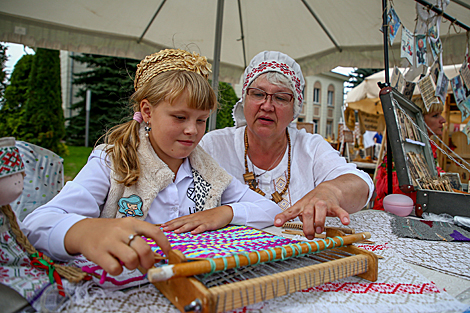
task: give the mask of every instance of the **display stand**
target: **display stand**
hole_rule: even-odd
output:
[[[436,214],[447,213],[453,216],[457,215],[470,217],[470,195],[466,192],[457,192],[453,190],[449,181],[438,177],[429,140],[419,129],[426,130],[423,116],[420,109],[394,89],[387,87],[381,90],[380,95],[387,127],[389,143],[391,148],[400,189],[405,193],[416,192],[416,215],[421,216],[423,212],[427,212]]]

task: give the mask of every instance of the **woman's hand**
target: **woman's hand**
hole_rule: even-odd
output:
[[[359,177],[353,174],[345,174],[333,180],[324,182],[308,193],[291,207],[282,213],[276,215],[274,225],[280,227],[286,222],[298,216],[303,223],[303,230],[306,237],[310,240],[314,238],[315,233],[323,233],[326,216],[333,217],[338,217],[344,226],[350,223],[349,214],[359,211],[363,206],[367,200],[369,189],[366,183]]]
[[[229,224],[233,218],[233,209],[229,206],[225,205],[218,207],[198,212],[185,216],[177,218],[171,221],[162,224],[163,230],[166,231],[173,231],[176,233],[190,232],[195,235],[206,231],[215,230],[223,227]]]
[[[146,242],[139,236],[144,236],[153,239],[161,248],[163,252],[167,255],[171,248],[167,239],[161,230],[156,226],[147,222],[130,217],[111,219],[103,218],[90,218],[84,219],[78,222],[71,227],[66,234],[64,241],[65,247],[69,254],[82,254],[89,260],[99,265],[109,274],[114,276],[118,275],[123,271],[120,260],[128,270],[136,269],[139,265],[147,269],[153,266],[155,262],[154,253]],[[128,239],[130,235],[136,235],[133,240]]]

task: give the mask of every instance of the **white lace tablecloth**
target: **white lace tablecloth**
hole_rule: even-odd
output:
[[[431,281],[413,269],[404,260],[415,263],[424,262],[428,267],[456,274],[460,272],[468,276],[470,263],[462,250],[457,249],[459,256],[449,255],[449,251],[455,251],[454,245],[461,245],[461,243],[422,242],[411,239],[402,239],[392,235],[389,222],[390,217],[387,213],[375,211],[362,211],[351,216],[351,227],[357,231],[370,231],[375,245],[358,245],[382,256],[378,264],[379,273],[377,282],[372,282],[356,277],[351,277],[245,307],[233,312],[255,312],[259,313],[278,312],[294,313],[331,312],[462,312],[469,309],[467,305],[460,302],[446,292],[440,289]],[[117,291],[116,288],[99,287],[95,281],[82,284],[74,289],[64,311],[73,312],[179,312],[154,286],[142,280],[142,285],[124,291]],[[328,225],[340,226],[335,219],[328,219]],[[281,229],[275,229],[274,233],[281,234]],[[271,232],[274,227],[266,229]],[[432,252],[439,249],[437,254]],[[443,264],[438,260],[444,259]],[[451,265],[453,259],[456,264]]]
[[[290,312],[295,313],[330,312],[464,312],[468,307],[445,292],[438,289],[436,285],[411,268],[396,255],[389,245],[381,245],[367,246],[385,258],[379,260],[379,271],[378,280],[374,283],[355,277],[351,277],[298,292],[288,295],[235,310],[234,312]],[[64,311],[73,312],[179,312],[153,285],[149,284],[134,288],[125,292],[97,288],[93,282],[88,282],[77,289]]]
[[[373,237],[370,239],[378,244],[386,244],[393,248],[397,255],[405,261],[447,274],[470,280],[470,242],[458,242],[432,241],[398,237],[392,233],[390,221],[394,216],[383,211],[371,210],[366,211],[361,211],[350,216],[351,221],[348,227],[354,228],[356,232],[369,231]],[[327,225],[332,226],[343,226],[337,218],[327,220]]]

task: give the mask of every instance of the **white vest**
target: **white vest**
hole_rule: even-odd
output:
[[[141,199],[143,203],[141,209],[144,215],[135,217],[144,221],[152,203],[160,191],[164,189],[173,182],[175,175],[168,165],[161,160],[154,151],[149,139],[145,135],[144,124],[142,123],[139,133],[140,143],[137,151],[137,155],[140,162],[140,176],[138,182],[128,188],[116,181],[121,178],[115,171],[111,163],[110,183],[110,187],[106,201],[101,212],[100,217],[109,218],[117,218],[122,217],[122,213],[120,213],[118,203],[121,198],[133,195],[138,195]],[[233,177],[220,167],[214,159],[210,156],[198,145],[189,156],[190,163],[193,170],[194,186],[195,190],[200,197],[196,203],[200,210],[210,209],[221,205],[221,196],[230,183]],[[106,150],[106,145],[102,144],[95,148],[101,150]]]

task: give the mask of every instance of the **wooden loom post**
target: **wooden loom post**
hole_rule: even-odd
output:
[[[283,257],[287,258],[292,256],[297,252],[291,245],[284,248],[275,248],[271,250],[265,250],[258,252],[251,252],[246,255],[239,255],[235,257],[219,258],[212,259],[212,262],[208,260],[204,260],[192,262],[185,262],[149,269],[147,273],[149,281],[152,283],[178,277],[185,277],[218,271],[259,263],[282,259]],[[371,238],[371,234],[366,232],[348,235],[340,238],[329,238],[327,244],[325,239],[313,242],[306,242],[298,244],[301,248],[301,254],[323,250],[337,246],[348,245],[362,240]]]
[[[215,304],[210,296],[208,289],[194,277],[178,277],[171,280],[152,282],[154,286],[164,294],[167,299],[168,299],[182,312],[186,311],[185,307],[195,299],[199,299],[201,302],[200,312],[214,312],[215,308]],[[187,260],[183,253],[177,250],[170,250],[168,257],[170,263],[174,264],[185,263]],[[150,272],[143,268],[139,267],[140,272],[147,273]]]

